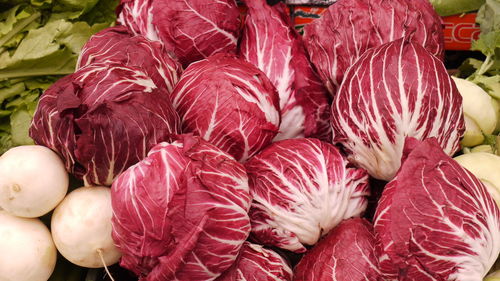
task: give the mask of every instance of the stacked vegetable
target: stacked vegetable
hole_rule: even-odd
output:
[[[247,0],[248,13],[242,26],[235,0],[170,0],[168,4],[157,0],[122,0],[117,10],[118,25],[98,32],[83,46],[76,71],[53,84],[41,97],[28,132],[38,146],[23,146],[9,150],[0,160],[0,225],[10,223],[14,226],[0,228],[0,239],[33,224],[49,257],[8,268],[0,266],[0,280],[47,280],[54,269],[56,250],[70,262],[87,268],[106,267],[117,262],[141,280],[322,280],[482,280],[493,267],[500,253],[500,165],[494,146],[463,148],[467,145],[491,144],[498,126],[499,107],[494,99],[496,90],[498,28],[479,17],[484,32],[475,44],[491,52],[466,82],[450,77],[443,63],[443,39],[441,21],[427,0],[340,0],[306,28],[303,37],[296,32],[282,3],[270,7],[265,0]],[[52,210],[50,231],[40,222],[16,217],[41,217]],[[84,185],[65,196],[68,188],[68,172]],[[485,15],[494,12],[497,4],[491,0],[480,11]],[[489,170],[479,168],[476,161],[494,163]],[[383,190],[377,197],[374,182],[381,183]],[[20,157],[15,154],[28,152],[40,158]],[[54,164],[54,171],[43,173],[49,162]],[[466,154],[451,159],[462,147]],[[21,177],[12,170],[26,167]],[[472,106],[477,99],[483,104],[480,109]],[[36,269],[38,279],[29,275]]]

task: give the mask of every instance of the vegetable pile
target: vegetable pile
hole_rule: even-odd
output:
[[[4,153],[0,157],[0,281],[127,280],[155,281],[178,280],[220,281],[271,280],[291,281],[498,280],[500,265],[500,51],[500,1],[484,0],[477,15],[482,33],[472,48],[481,52],[454,71],[446,69],[442,23],[438,13],[465,12],[480,6],[443,6],[441,1],[415,0],[338,0],[319,18],[305,28],[303,36],[296,31],[284,3],[273,5],[264,0],[245,0],[246,14],[243,18],[235,0],[132,0],[110,1],[32,0],[8,5],[0,0],[0,6],[9,8],[0,14],[0,138]]]

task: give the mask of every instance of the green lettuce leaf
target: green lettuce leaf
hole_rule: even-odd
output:
[[[74,72],[79,52],[85,43],[95,31],[94,29],[85,22],[78,22],[74,23],[64,20],[57,20],[59,21],[50,22],[42,28],[31,30],[12,55],[6,52],[0,55],[0,80],[22,77],[33,76],[58,75],[66,75]]]
[[[430,0],[430,1],[437,13],[441,16],[447,16],[459,14],[477,10],[485,3],[485,0]]]
[[[82,16],[81,19],[87,22],[91,25],[98,24],[106,24],[106,26],[102,28],[113,26],[116,20],[115,10],[120,0],[100,0],[94,7],[94,8],[87,13]]]
[[[9,133],[0,131],[0,155],[7,151],[10,147],[12,147],[11,135]]]
[[[10,118],[11,124],[11,135],[13,145],[25,145],[34,144],[33,140],[29,136],[29,128],[34,115],[33,113],[26,109],[18,109],[12,113]]]
[[[500,99],[500,0],[486,0],[485,4],[479,9],[476,21],[480,26],[481,32],[478,40],[472,42],[471,50],[479,51],[485,56],[485,60],[481,61],[476,59],[468,59],[459,67],[459,75],[464,78],[475,83],[481,87],[494,98]]]
[[[494,31],[498,31],[500,28],[500,1],[496,0],[486,0],[486,2],[479,10],[477,14],[476,21],[480,25],[481,33],[488,33]]]
[[[2,110],[0,110],[0,138],[4,138],[0,142],[0,154],[12,146],[33,144],[33,140],[29,136],[28,131],[38,103],[39,95],[60,77],[49,77],[31,78],[6,87],[0,88],[0,105],[2,105]]]
[[[475,77],[473,81],[481,87],[488,93],[493,97],[497,99],[500,99],[500,75],[488,76],[482,75],[480,75]]]
[[[62,6],[66,6],[70,9],[77,10],[82,12],[82,14],[86,13],[92,9],[99,1],[100,0],[58,0],[58,1]]]
[[[0,155],[12,146],[34,143],[29,137],[28,132],[40,95],[58,79],[66,75],[74,72],[77,60],[81,49],[91,35],[107,27],[114,25],[116,19],[115,10],[119,0],[0,0]]]

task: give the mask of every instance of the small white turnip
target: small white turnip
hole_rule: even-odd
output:
[[[82,187],[75,190],[68,194],[55,210],[52,217],[51,224],[52,235],[56,246],[59,251],[66,259],[75,264],[83,267],[92,268],[97,268],[111,265],[117,262],[121,255],[115,246],[111,236],[112,228],[111,222],[112,214],[111,198],[110,187]]]
[[[43,216],[55,208],[67,193],[69,182],[68,173],[66,172],[64,164],[57,154],[48,148],[40,145],[26,145],[12,148],[5,153],[0,157],[0,207],[6,211],[16,216],[22,217],[33,218]]]
[[[483,133],[480,128],[475,121],[466,115],[464,115],[464,119],[466,128],[466,130],[462,139],[460,143],[462,147],[472,147],[480,144],[484,142],[484,137]]]
[[[490,134],[497,128],[497,116],[496,109],[494,106],[492,97],[480,87],[472,82],[456,77],[452,77],[463,99],[463,111],[464,115],[474,121],[483,133]],[[466,123],[466,130],[469,131],[469,128]]]
[[[484,183],[488,190],[499,206],[500,206],[500,156],[493,154],[485,152],[476,152],[461,155],[454,158],[458,163],[473,174]]]
[[[0,210],[0,281],[45,281],[49,279],[55,267],[57,255],[57,251],[48,228],[38,219],[28,218],[22,218],[11,215],[4,211]]]

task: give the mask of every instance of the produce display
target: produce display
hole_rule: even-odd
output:
[[[214,0],[0,0],[0,281],[478,281],[500,281],[500,0]],[[450,16],[478,23],[471,30],[457,29],[461,36],[469,36],[470,51],[451,51],[449,42]]]

